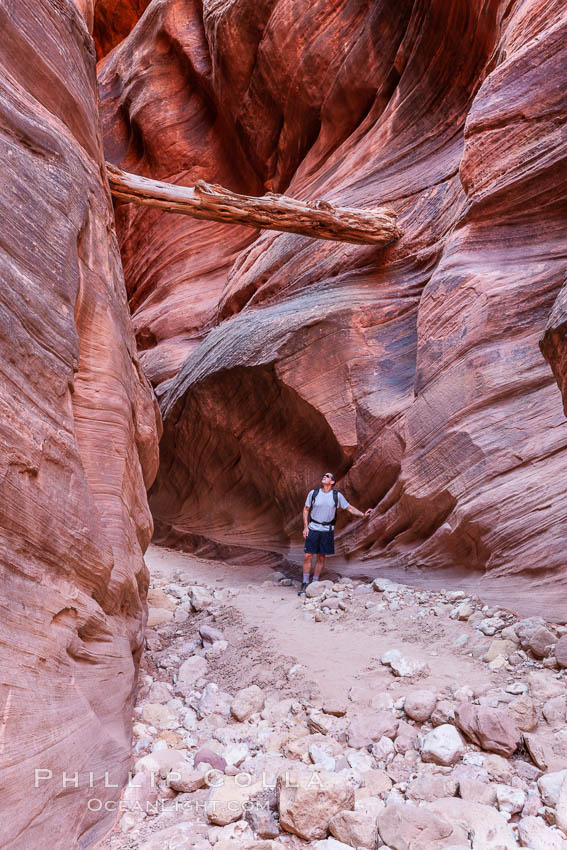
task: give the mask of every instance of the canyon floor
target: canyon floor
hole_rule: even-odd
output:
[[[423,591],[377,577],[372,584],[341,577],[312,586],[307,597],[297,595],[298,576],[216,562],[153,546],[145,556],[151,573],[150,614],[134,723],[132,780],[123,796],[115,827],[100,846],[101,850],[240,850],[315,847],[321,850],[361,847],[400,850],[506,850],[520,846],[538,850],[567,850],[567,838],[566,627],[519,617],[459,590]]]

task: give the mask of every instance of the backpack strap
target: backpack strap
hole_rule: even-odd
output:
[[[317,496],[319,492],[320,488],[317,488],[313,490],[309,509],[308,516],[308,521],[307,519],[308,525],[311,520],[311,513]]]
[[[333,530],[336,522],[337,517],[338,505],[338,492],[334,487],[332,491],[335,510],[333,519],[329,522],[315,521],[320,525],[327,526],[329,530]],[[308,525],[311,520],[311,512],[320,489],[321,488],[317,488],[313,491],[308,515]]]

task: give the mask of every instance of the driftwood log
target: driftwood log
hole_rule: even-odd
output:
[[[194,187],[180,186],[143,177],[123,171],[109,163],[105,164],[112,194],[117,200],[155,207],[171,212],[180,213],[197,218],[244,225],[251,227],[297,233],[308,237],[360,244],[385,246],[402,236],[394,212],[386,208],[362,209],[335,206],[323,200],[305,202],[282,195],[271,193],[258,197],[236,194],[219,185],[198,181]]]

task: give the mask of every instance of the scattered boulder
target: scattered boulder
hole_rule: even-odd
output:
[[[560,789],[556,804],[555,820],[558,827],[567,833],[567,776],[563,781]]]
[[[506,625],[504,621],[497,617],[489,617],[474,623],[474,628],[480,631],[487,636],[493,636]]]
[[[496,782],[505,783],[510,783],[513,777],[514,772],[510,761],[496,754],[490,754],[483,759],[483,766],[489,777]]]
[[[207,670],[208,665],[206,659],[197,655],[193,655],[181,664],[175,688],[175,692],[187,697],[191,693],[194,688],[195,682],[204,676]]]
[[[380,660],[383,665],[389,666],[393,674],[398,677],[408,678],[420,675],[426,672],[428,668],[426,663],[415,659],[411,659],[405,656],[397,649],[392,649],[383,654]]]
[[[170,687],[165,682],[157,681],[151,685],[148,694],[148,702],[166,704],[172,697],[172,692]]]
[[[562,786],[567,776],[567,769],[544,774],[538,779],[537,783],[540,794],[545,805],[555,808],[557,804]]]
[[[427,690],[418,690],[410,692],[405,698],[404,703],[404,711],[408,717],[419,722],[424,722],[428,720],[436,706],[437,698],[435,694]]]
[[[467,839],[467,833],[462,829],[440,815],[424,807],[395,803],[387,805],[383,811],[378,815],[377,823],[380,837],[384,843],[394,850],[420,850],[425,847],[441,850],[453,844],[465,843]]]
[[[398,721],[390,712],[382,711],[363,710],[357,713],[351,720],[348,728],[347,739],[350,746],[356,749],[359,749],[370,745],[384,736],[391,738],[395,737],[398,727]]]
[[[230,744],[223,750],[223,756],[228,766],[239,766],[250,755],[250,751],[248,745],[242,742]]]
[[[364,784],[361,788],[356,788],[356,797],[357,801],[371,797],[383,797],[392,789],[392,781],[388,775],[384,770],[374,769],[361,774]]]
[[[459,794],[462,799],[475,803],[479,803],[485,805],[492,806],[496,804],[496,790],[493,784],[477,779],[466,779],[459,780]]]
[[[205,769],[198,770],[192,767],[188,764],[182,764],[170,772],[167,777],[167,784],[176,791],[184,793],[191,793],[205,786]]]
[[[434,727],[448,723],[453,724],[455,723],[455,708],[454,703],[448,700],[439,700],[429,720]]]
[[[351,850],[350,845],[344,843],[334,838],[330,837],[329,838],[317,841],[314,846],[316,850]]]
[[[192,608],[196,612],[202,611],[212,604],[213,600],[212,594],[206,589],[198,586],[194,586],[187,589]]]
[[[526,732],[533,731],[538,725],[537,715],[533,701],[527,694],[521,696],[509,703],[508,710],[515,721],[519,729]]]
[[[211,823],[222,826],[241,819],[245,810],[245,805],[250,798],[263,790],[260,782],[244,785],[233,777],[223,777],[223,782],[216,787],[212,788],[207,801],[206,809],[208,818]]]
[[[326,836],[331,819],[340,811],[354,809],[354,790],[348,779],[342,776],[325,772],[309,774],[289,773],[278,778],[276,791],[281,827],[288,832],[295,834],[307,841],[320,839]]]
[[[262,839],[272,839],[277,837],[280,833],[280,829],[279,824],[271,807],[264,804],[268,801],[268,796],[264,790],[262,793],[257,795],[249,800],[250,805],[246,807],[246,819],[255,833]],[[273,805],[276,806],[275,793],[273,795]],[[261,805],[253,805],[257,803],[261,803]]]
[[[422,774],[411,782],[406,792],[408,799],[417,803],[424,802],[431,802],[438,799],[455,796],[460,785],[452,774]]]
[[[542,771],[546,771],[549,763],[547,752],[547,747],[541,737],[535,734],[528,733],[524,735],[524,742],[527,750],[534,763]]]
[[[173,621],[174,614],[172,610],[165,608],[160,608],[150,607],[148,611],[147,628],[151,628]]]
[[[200,698],[193,704],[198,718],[202,719],[214,714],[229,718],[231,710],[231,697],[228,693],[221,691],[216,683],[209,682],[205,687]]]
[[[261,688],[256,685],[252,685],[237,692],[231,704],[230,710],[234,718],[241,722],[245,721],[253,714],[261,711],[264,707],[264,694]]]
[[[521,812],[525,803],[526,796],[523,790],[504,784],[497,783],[495,786],[497,804],[500,811],[508,812],[510,814],[515,814]]]
[[[329,824],[329,830],[332,836],[350,847],[362,847],[374,850],[377,840],[377,821],[375,816],[358,811],[345,810],[340,812],[333,817]]]
[[[321,596],[327,589],[326,585],[323,582],[319,581],[317,582],[312,582],[308,585],[306,589],[305,594],[307,598],[315,598]]]
[[[141,716],[142,721],[152,726],[159,728],[163,728],[176,719],[175,712],[167,706],[160,703],[145,703],[143,706]]]
[[[224,772],[227,766],[226,760],[223,757],[211,750],[206,748],[202,748],[195,753],[194,758],[194,764],[195,768],[202,763],[209,764],[213,769]]]
[[[225,640],[223,632],[211,626],[205,624],[199,627],[199,631],[203,645],[204,646],[209,645],[213,645],[218,642],[221,642]]]
[[[164,609],[174,611],[178,604],[161,588],[149,588],[147,595],[147,602],[148,606],[158,609]]]
[[[546,626],[540,626],[529,633],[522,645],[531,650],[534,655],[539,658],[543,658],[550,654],[550,650],[556,643],[556,637]]]
[[[473,832],[472,845],[472,850],[517,850],[518,846],[513,830],[503,815],[490,806],[463,800],[454,797],[436,801],[428,805],[428,809],[460,826],[468,838],[469,833]],[[464,841],[465,847],[468,842]]]
[[[156,783],[149,772],[139,771],[132,778],[126,787],[123,796],[121,806],[125,811],[141,811],[147,814],[150,813],[159,795],[159,790]]]
[[[460,703],[455,710],[455,718],[457,727],[472,741],[485,750],[507,756],[511,756],[515,751],[521,740],[521,733],[511,715],[505,710],[473,705],[469,703]]]
[[[421,751],[421,757],[424,762],[432,762],[439,765],[448,766],[452,765],[459,761],[466,751],[465,745],[456,728],[448,723],[437,727],[427,734],[423,740]]]
[[[401,590],[401,585],[386,578],[377,577],[379,578],[375,578],[372,584],[373,589],[378,592],[392,591]]]
[[[554,655],[560,668],[567,668],[567,634],[559,638],[555,645]]]
[[[559,725],[563,726],[567,718],[567,701],[565,695],[560,695],[547,700],[543,705],[542,712],[545,719],[551,726]]]
[[[322,711],[327,714],[338,717],[341,717],[345,715],[347,711],[347,705],[345,700],[336,697],[334,698],[329,698],[325,700],[322,706]]]
[[[518,832],[523,847],[528,847],[532,850],[567,850],[567,842],[555,831],[549,828],[541,818],[533,816],[520,819],[518,826]]]
[[[179,770],[183,765],[187,764],[184,752],[172,749],[160,749],[142,757],[135,762],[135,773],[142,772],[152,774],[156,777],[166,778],[170,771],[175,770]]]
[[[500,656],[507,657],[516,650],[516,644],[512,641],[495,637],[492,641],[484,657],[484,662],[491,662]]]

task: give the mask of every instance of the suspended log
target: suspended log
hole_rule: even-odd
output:
[[[112,194],[117,200],[155,207],[169,212],[180,213],[196,218],[295,233],[314,238],[360,244],[385,246],[401,237],[394,212],[386,208],[362,209],[335,206],[324,200],[302,201],[278,194],[270,193],[260,197],[247,196],[234,193],[219,185],[200,180],[192,187],[180,186],[143,177],[123,171],[109,163],[105,164]]]

